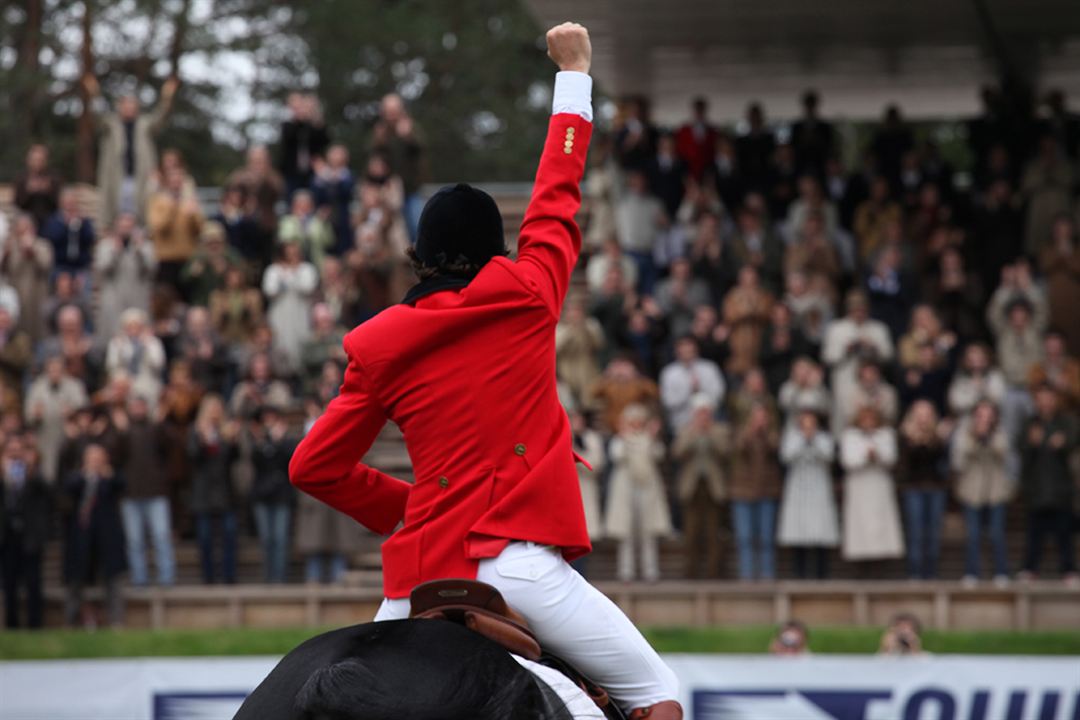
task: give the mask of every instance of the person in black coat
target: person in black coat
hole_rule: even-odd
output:
[[[790,308],[782,303],[775,303],[770,311],[770,323],[767,327],[762,340],[758,361],[765,375],[770,391],[775,395],[779,394],[780,387],[791,377],[791,370],[796,358],[816,355],[816,350],[794,323]]]
[[[288,465],[299,441],[289,431],[288,424],[280,408],[266,405],[258,411],[251,425],[254,475],[251,497],[257,529],[264,555],[264,580],[268,583],[282,583],[286,581],[290,546],[290,526],[295,494],[289,479]]]
[[[931,403],[938,414],[944,416],[947,411],[947,394],[954,370],[954,362],[951,353],[941,357],[931,342],[927,341],[918,346],[915,364],[901,369],[896,384],[902,412],[920,400],[925,400]]]
[[[194,514],[204,583],[211,584],[217,580],[214,535],[221,534],[222,571],[221,576],[226,584],[236,582],[237,496],[231,468],[238,455],[238,425],[227,418],[224,403],[219,395],[209,394],[202,399],[195,422],[189,433],[187,449],[193,470],[190,507]]]
[[[313,95],[293,92],[289,95],[288,102],[291,118],[282,124],[280,135],[280,154],[279,169],[285,180],[287,197],[291,198],[295,191],[301,189],[310,189],[314,171],[314,159],[323,157],[330,143],[328,134],[322,119],[318,101]]]
[[[881,174],[888,179],[895,190],[901,187],[901,169],[903,156],[914,147],[914,138],[911,130],[903,120],[898,105],[889,105],[885,111],[882,123],[879,126],[871,142],[871,151],[874,155],[876,167]]]
[[[221,225],[224,229],[228,245],[235,250],[246,261],[249,270],[258,269],[259,273],[268,264],[272,249],[273,238],[267,238],[256,217],[249,210],[253,203],[244,184],[231,184],[224,188],[218,211],[211,219]]]
[[[83,450],[81,467],[64,481],[62,490],[68,511],[65,535],[64,575],[68,590],[65,617],[68,626],[75,626],[83,609],[82,590],[99,576],[105,586],[108,621],[111,626],[121,625],[123,617],[123,601],[119,580],[126,567],[123,529],[119,504],[125,483],[115,471],[107,449],[103,445],[91,442]],[[88,613],[84,613],[84,624],[93,624]]]
[[[354,247],[352,221],[350,209],[356,193],[356,181],[349,167],[349,156],[347,148],[343,145],[338,144],[328,147],[326,161],[317,160],[314,164],[314,176],[312,180],[312,187],[318,208],[328,208],[328,219],[332,226],[336,237],[336,244],[332,251],[335,256],[343,255]]]
[[[26,441],[22,436],[14,435],[8,439],[0,456],[0,574],[3,578],[3,592],[5,611],[5,626],[10,629],[20,628],[20,614],[19,589],[25,587],[27,628],[41,628],[43,620],[42,561],[44,546],[48,537],[51,517],[51,494],[36,467]]]
[[[78,197],[74,189],[63,190],[60,195],[59,210],[50,216],[44,224],[40,226],[40,235],[50,241],[54,255],[54,271],[59,272],[67,272],[83,280],[91,265],[95,240],[95,232],[92,221],[80,211]]]
[[[656,154],[648,161],[645,170],[651,192],[660,199],[670,220],[674,221],[686,191],[687,165],[677,154],[675,139],[669,132],[659,136]]]
[[[865,280],[864,289],[869,298],[871,317],[885,324],[889,329],[894,342],[903,334],[909,320],[916,289],[914,282],[902,265],[901,253],[897,246],[887,246],[878,255]]]
[[[1007,180],[999,179],[991,184],[973,214],[970,240],[966,243],[967,265],[978,274],[983,288],[989,292],[1000,284],[1003,268],[1012,264],[1023,255],[1023,239],[1024,213],[1014,189]]]
[[[899,439],[899,461],[896,468],[896,477],[903,501],[907,547],[908,572],[911,579],[936,579],[941,549],[941,530],[945,510],[948,484],[948,440],[952,425],[941,418],[928,400],[917,400],[911,407],[900,426]]]
[[[765,123],[764,111],[760,103],[754,102],[748,108],[746,117],[749,128],[746,134],[739,137],[736,141],[737,164],[749,190],[753,192],[766,192],[770,173],[770,168],[776,145],[775,137]]]
[[[796,170],[798,175],[807,174],[821,176],[827,159],[833,154],[835,143],[835,134],[831,124],[821,119],[818,113],[819,105],[819,97],[816,91],[808,90],[803,95],[801,101],[804,111],[802,116],[792,127],[790,143],[794,151]]]
[[[1044,383],[1033,390],[1035,412],[1025,425],[1018,441],[1022,458],[1021,491],[1027,510],[1027,539],[1022,579],[1031,579],[1039,571],[1046,534],[1052,535],[1058,547],[1059,568],[1067,583],[1074,585],[1080,582],[1076,572],[1072,509],[1075,489],[1069,466],[1069,456],[1080,441],[1075,422],[1061,407],[1060,397],[1052,386]]]

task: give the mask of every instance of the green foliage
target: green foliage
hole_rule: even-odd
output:
[[[366,0],[323,0],[317,3],[297,3],[297,31],[307,45],[332,136],[345,142],[355,154],[364,150],[381,95],[394,90],[406,98],[428,147],[431,179],[521,179],[532,174],[545,131],[550,86],[554,68],[544,54],[540,30],[519,2],[503,0],[458,0],[453,2]]]
[[[0,634],[0,660],[162,656],[275,655],[287,652],[304,640],[327,629],[296,628],[254,629],[239,628],[218,630],[134,630],[86,632],[63,630],[48,630],[39,632],[11,631]],[[1037,632],[983,631],[927,631],[923,637],[927,651],[939,654],[1080,655],[1080,631]],[[775,630],[768,627],[646,628],[646,636],[660,652],[747,654],[763,654]],[[877,648],[882,630],[874,628],[815,628],[811,629],[810,644],[816,654],[872,654]]]
[[[211,4],[182,0],[14,0],[0,11],[0,105],[19,111],[0,114],[0,181],[9,181],[20,172],[28,144],[42,140],[52,147],[54,164],[67,178],[75,177],[77,120],[82,111],[79,83],[87,48],[106,99],[134,92],[149,106],[176,62],[183,83],[160,146],[180,148],[199,184],[217,184],[238,165],[244,148],[252,142],[275,143],[288,91],[299,88],[315,89],[323,101],[331,136],[349,147],[359,169],[381,95],[395,90],[405,97],[429,148],[429,179],[521,179],[531,176],[543,140],[553,68],[543,52],[542,33],[520,0],[319,0],[217,0]],[[89,10],[92,45],[85,47],[83,16]],[[39,53],[26,52],[36,41]]]

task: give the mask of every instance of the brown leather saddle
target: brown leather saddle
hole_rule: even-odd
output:
[[[538,641],[523,617],[506,603],[500,592],[492,586],[475,580],[457,579],[444,579],[426,582],[415,587],[410,594],[410,618],[447,620],[463,625],[500,645],[512,653],[555,669],[565,675],[578,685],[611,720],[624,720],[623,712],[609,699],[608,693],[564,661],[543,651]]]

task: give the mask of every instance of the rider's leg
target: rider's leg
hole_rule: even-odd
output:
[[[613,699],[626,710],[653,711],[635,716],[659,720],[677,720],[683,716],[677,702],[678,684],[676,677],[621,610],[568,565],[555,549],[530,543],[512,543],[499,557],[481,562],[477,579],[497,587],[510,605],[524,616],[543,646],[572,664],[608,691]],[[410,608],[409,599],[384,599],[374,621],[407,619]]]
[[[675,675],[618,607],[571,568],[555,548],[519,542],[508,546],[499,557],[481,562],[477,579],[497,587],[511,606],[523,615],[544,647],[572,664],[609,692],[613,699],[628,711],[651,707],[678,698],[678,683]],[[663,713],[659,707],[653,718],[682,717]],[[390,615],[394,610],[388,607],[385,614]]]
[[[384,599],[374,619],[375,622],[394,620],[408,619],[410,612],[410,601],[408,598],[394,599],[384,598]]]

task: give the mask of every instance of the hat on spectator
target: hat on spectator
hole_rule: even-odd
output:
[[[451,266],[483,266],[493,257],[506,255],[502,216],[493,198],[484,191],[463,183],[442,188],[429,199],[424,208],[419,221],[415,257],[425,266],[436,268]]]

